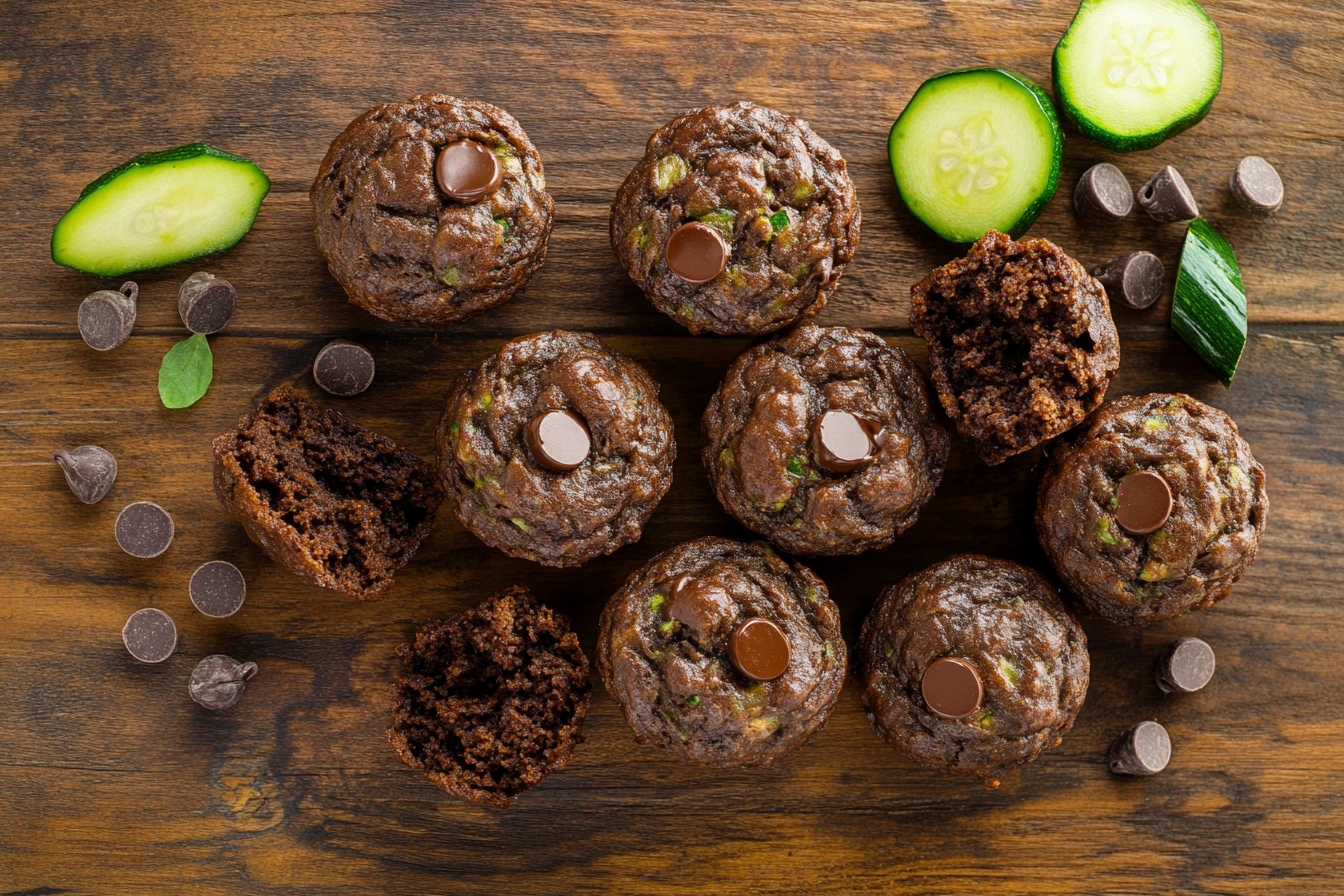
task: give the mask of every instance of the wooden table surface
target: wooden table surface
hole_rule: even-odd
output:
[[[1093,685],[1071,736],[996,790],[912,766],[872,733],[850,682],[828,727],[776,769],[725,773],[681,765],[637,744],[601,685],[571,766],[502,812],[453,801],[395,759],[385,736],[394,647],[421,621],[454,613],[518,581],[570,615],[591,657],[600,608],[628,574],[659,550],[705,533],[747,537],[718,507],[699,465],[699,413],[744,339],[692,337],[644,302],[611,255],[606,230],[609,201],[655,127],[690,106],[748,98],[804,117],[847,158],[865,212],[861,249],[821,322],[871,328],[928,362],[908,327],[908,287],[957,250],[932,238],[898,203],[884,153],[887,129],[921,79],[952,66],[998,63],[1048,84],[1050,51],[1073,13],[1073,2],[576,2],[45,2],[0,4],[0,527],[0,893],[528,893],[532,892],[1325,893],[1344,887],[1344,622],[1340,607],[1344,336],[1344,153],[1344,12],[1323,0],[1209,0],[1227,55],[1222,93],[1205,123],[1152,151],[1115,157],[1068,130],[1061,190],[1034,228],[1090,265],[1144,247],[1174,269],[1183,227],[1156,225],[1137,212],[1119,227],[1080,228],[1067,199],[1082,169],[1099,160],[1115,161],[1137,185],[1164,163],[1179,165],[1206,214],[1237,248],[1249,296],[1250,340],[1234,386],[1226,391],[1168,329],[1169,297],[1149,312],[1117,311],[1124,360],[1111,394],[1182,389],[1231,413],[1268,473],[1271,511],[1260,557],[1223,605],[1137,632],[1088,619]],[[640,542],[578,570],[554,571],[484,548],[448,512],[384,602],[364,605],[299,583],[261,555],[213,497],[209,441],[279,382],[319,396],[307,372],[317,348],[333,337],[358,338],[377,355],[378,381],[362,397],[330,403],[425,456],[449,379],[513,336],[555,327],[592,330],[649,367],[677,424],[676,482]],[[557,213],[548,261],[527,290],[506,306],[441,332],[382,323],[350,306],[322,263],[312,238],[307,187],[330,140],[365,107],[430,91],[485,99],[513,112],[542,153]],[[253,231],[229,254],[142,275],[138,327],[126,346],[104,355],[86,348],[74,327],[78,301],[104,283],[49,261],[50,228],[88,180],[135,153],[200,139],[255,159],[274,181]],[[943,486],[916,526],[887,551],[813,564],[840,604],[849,643],[882,586],[955,552],[975,550],[1044,567],[1030,522],[1039,451],[988,469],[957,441]],[[178,283],[197,268],[229,278],[241,297],[232,326],[214,338],[215,384],[196,407],[165,411],[154,388],[161,355],[184,334],[174,308]],[[1156,652],[1178,635],[1201,635],[1217,650],[1218,675],[1202,693],[1161,700],[1150,678]],[[196,660],[216,651],[259,663],[262,672],[233,711],[211,715],[188,700],[185,683]],[[1116,734],[1145,717],[1163,721],[1175,741],[1171,768],[1151,780],[1111,777],[1103,755]],[[177,520],[178,539],[161,559],[140,562],[118,551],[111,532],[118,508],[141,498],[160,502]],[[120,479],[101,505],[81,506],[66,491],[51,451],[85,442],[105,445],[120,459]],[[247,606],[232,619],[213,621],[192,610],[185,586],[196,565],[218,557],[239,564],[250,582]],[[1284,211],[1267,221],[1240,214],[1227,195],[1227,173],[1247,153],[1270,158],[1288,185]],[[126,616],[143,605],[165,608],[180,626],[179,653],[158,667],[131,660],[118,635]]]

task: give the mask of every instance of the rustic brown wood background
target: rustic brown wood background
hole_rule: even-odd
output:
[[[578,2],[47,2],[12,0],[0,8],[0,839],[0,893],[528,893],[532,892],[1327,893],[1344,888],[1344,621],[1339,600],[1344,377],[1343,12],[1325,0],[1208,0],[1226,42],[1224,88],[1208,120],[1147,153],[1116,158],[1069,131],[1062,188],[1032,233],[1056,240],[1089,265],[1140,247],[1158,252],[1173,272],[1182,230],[1134,216],[1117,228],[1080,229],[1067,199],[1080,171],[1097,160],[1116,161],[1136,184],[1166,162],[1180,166],[1205,212],[1237,247],[1250,299],[1251,338],[1234,387],[1225,391],[1166,327],[1169,300],[1147,312],[1118,311],[1124,362],[1112,393],[1182,389],[1231,413],[1268,471],[1272,511],[1260,558],[1224,605],[1136,633],[1089,620],[1094,682],[1075,729],[1061,747],[992,791],[910,765],[871,733],[851,684],[827,729],[776,770],[722,773],[685,766],[638,746],[601,686],[573,764],[503,813],[452,801],[396,760],[384,737],[394,647],[421,621],[460,610],[518,581],[571,615],[591,656],[599,610],[626,575],[660,549],[702,534],[744,535],[718,508],[698,463],[701,407],[745,339],[693,338],[649,307],[620,271],[607,242],[608,202],[654,128],[689,106],[748,98],[803,116],[847,157],[864,209],[862,248],[822,322],[872,328],[927,361],[907,322],[908,286],[953,254],[899,206],[884,154],[888,127],[921,79],[950,66],[999,63],[1048,84],[1050,51],[1073,13],[1073,0],[1026,2]],[[590,329],[649,366],[677,423],[677,481],[639,543],[579,570],[553,571],[484,548],[447,513],[384,603],[360,604],[301,585],[264,558],[212,497],[209,442],[278,382],[316,393],[307,371],[317,348],[334,336],[359,338],[377,355],[379,379],[366,395],[333,404],[426,456],[446,383],[509,337],[552,327]],[[330,140],[364,108],[429,90],[487,99],[517,115],[543,154],[558,216],[547,265],[510,305],[439,333],[382,323],[348,305],[311,239],[307,187]],[[252,233],[229,254],[144,275],[137,332],[121,350],[98,355],[77,338],[75,308],[100,282],[49,261],[50,228],[88,180],[137,152],[200,139],[256,159],[275,183]],[[849,640],[883,585],[956,551],[975,550],[1042,565],[1030,523],[1037,454],[986,469],[959,443],[942,489],[917,526],[888,551],[815,565],[842,607]],[[216,383],[195,408],[168,412],[156,399],[156,367],[182,330],[173,301],[181,279],[198,268],[230,278],[242,297],[232,327],[214,338]],[[1185,633],[1205,637],[1218,651],[1219,673],[1204,693],[1160,700],[1150,676],[1160,646]],[[1175,738],[1171,769],[1152,780],[1112,778],[1103,755],[1117,733],[1141,718],[1161,719]],[[185,684],[196,659],[215,651],[258,662],[262,671],[235,710],[212,716],[188,700]],[[91,442],[111,448],[122,468],[110,497],[93,508],[75,503],[50,460],[53,448]],[[119,552],[111,533],[117,509],[138,498],[158,501],[176,517],[179,537],[163,558],[141,562]],[[235,618],[213,622],[191,609],[185,588],[192,569],[213,557],[235,561],[249,578],[249,603]],[[1272,221],[1239,214],[1227,196],[1227,172],[1251,152],[1270,158],[1287,182],[1286,208]],[[158,667],[137,664],[119,642],[123,619],[142,605],[167,609],[182,633],[179,654]]]

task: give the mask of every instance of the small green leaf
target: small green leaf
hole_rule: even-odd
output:
[[[158,389],[164,406],[172,409],[189,407],[203,397],[212,381],[213,373],[213,357],[206,336],[202,334],[196,334],[175,344],[164,356],[159,372]]]

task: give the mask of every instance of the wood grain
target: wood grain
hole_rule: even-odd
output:
[[[1124,363],[1112,393],[1181,389],[1229,411],[1269,473],[1270,521],[1261,556],[1229,599],[1213,610],[1133,633],[1088,619],[1094,681],[1076,728],[1059,748],[992,791],[910,765],[871,733],[851,684],[827,729],[776,770],[722,773],[681,766],[638,746],[601,688],[574,763],[503,813],[453,802],[397,761],[384,738],[394,648],[420,621],[460,610],[517,581],[569,614],[591,656],[601,605],[631,571],[657,551],[701,534],[746,535],[721,512],[698,464],[700,410],[744,340],[691,337],[648,306],[617,266],[606,240],[607,203],[655,127],[688,106],[747,97],[805,117],[847,157],[865,210],[862,246],[822,322],[872,328],[927,362],[907,327],[909,285],[953,254],[900,208],[885,161],[885,131],[922,78],[955,65],[998,63],[1048,82],[1050,49],[1074,11],[1070,2],[576,2],[117,2],[33,1],[0,5],[0,187],[8,203],[0,221],[0,570],[0,893],[530,893],[534,892],[1333,893],[1344,873],[1344,670],[1337,583],[1344,568],[1344,524],[1338,511],[1344,431],[1344,222],[1337,191],[1344,178],[1343,10],[1331,3],[1207,2],[1226,39],[1227,73],[1212,115],[1195,129],[1149,152],[1115,157],[1068,131],[1063,188],[1035,228],[1089,264],[1144,246],[1174,267],[1181,231],[1134,217],[1111,229],[1079,229],[1066,198],[1080,171],[1097,160],[1115,160],[1137,185],[1164,163],[1178,164],[1206,213],[1237,247],[1250,297],[1251,340],[1234,388],[1225,391],[1166,328],[1168,301],[1148,312],[1118,311]],[[448,514],[384,603],[362,605],[298,584],[256,550],[211,495],[209,441],[280,381],[315,393],[306,369],[325,339],[354,336],[374,350],[380,373],[371,391],[338,407],[425,456],[447,382],[510,336],[553,327],[588,328],[648,366],[677,422],[676,482],[639,543],[579,570],[551,571],[484,548]],[[313,247],[306,188],[330,139],[364,107],[430,90],[480,97],[513,111],[543,154],[558,216],[548,262],[524,294],[505,307],[444,332],[381,323],[347,304]],[[90,352],[74,332],[75,307],[99,282],[49,262],[50,227],[89,179],[134,153],[197,139],[255,158],[275,182],[252,233],[228,255],[143,276],[137,333],[114,353]],[[813,564],[840,604],[849,641],[883,585],[957,551],[976,550],[1042,566],[1030,524],[1038,454],[986,469],[958,442],[945,483],[917,526],[885,552]],[[233,326],[213,339],[217,377],[207,397],[188,411],[163,410],[154,389],[159,358],[182,333],[173,302],[180,280],[200,267],[231,279],[242,297]],[[1119,780],[1106,773],[1104,751],[1119,732],[1142,717],[1162,720],[1176,743],[1171,769],[1152,780]],[[185,682],[197,658],[215,651],[258,662],[262,670],[235,711],[211,716],[188,701]],[[1185,633],[1203,636],[1218,650],[1219,674],[1203,693],[1160,700],[1150,670],[1162,645]],[[163,558],[138,562],[118,551],[110,533],[117,509],[134,499],[158,500],[176,517],[179,537]],[[122,474],[104,503],[86,508],[67,495],[50,451],[92,441],[115,452]],[[1285,210],[1269,221],[1238,214],[1226,193],[1227,172],[1251,152],[1271,159],[1287,183]],[[238,563],[250,582],[247,607],[226,621],[192,611],[185,584],[197,564],[217,557]],[[170,611],[182,632],[178,655],[158,668],[135,663],[117,637],[127,614],[149,604]]]

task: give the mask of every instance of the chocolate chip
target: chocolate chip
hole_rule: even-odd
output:
[[[258,668],[254,662],[240,663],[226,655],[212,655],[204,658],[194,667],[189,684],[189,694],[194,701],[207,709],[220,710],[228,708],[238,702],[244,692],[247,682],[257,674]]]
[[[78,311],[78,329],[83,340],[92,348],[99,351],[107,351],[122,345],[131,334],[135,323],[138,292],[138,285],[132,281],[126,281],[119,291],[103,290],[92,293],[83,300]]]
[[[163,611],[147,607],[132,614],[123,627],[123,641],[128,651],[138,660],[148,663],[158,663],[170,657],[175,650],[177,642],[177,630],[171,618]]]
[[[1245,209],[1267,215],[1272,214],[1281,207],[1285,195],[1281,178],[1273,166],[1260,156],[1250,156],[1243,159],[1230,177],[1230,187],[1233,197]]]
[[[665,248],[666,264],[672,273],[684,281],[695,284],[707,282],[717,277],[725,268],[731,251],[729,245],[717,229],[701,222],[689,222],[678,227],[668,239]]]
[[[1169,762],[1171,753],[1171,744],[1168,732],[1162,725],[1154,721],[1143,721],[1130,728],[1115,743],[1110,750],[1109,757],[1111,771],[1115,773],[1145,776],[1157,774],[1163,770]]]
[[[591,449],[591,439],[588,427],[582,419],[571,412],[560,410],[550,410],[536,416],[525,426],[525,440],[532,455],[542,467],[555,472],[568,472],[580,466],[587,457]]]
[[[1172,512],[1173,502],[1170,486],[1160,474],[1150,471],[1139,471],[1125,475],[1116,491],[1117,506],[1115,511],[1116,521],[1124,530],[1134,535],[1147,535],[1160,529],[1166,522]]]
[[[1138,251],[1121,256],[1093,269],[1090,273],[1101,282],[1111,300],[1140,311],[1151,306],[1162,296],[1164,284],[1164,267],[1156,255],[1146,251]]]
[[[879,424],[846,411],[828,410],[818,418],[813,430],[812,447],[817,464],[823,469],[835,473],[849,473],[862,467],[872,460],[876,450],[875,436],[882,429]]]
[[[170,516],[163,508],[151,502],[138,502],[125,506],[118,516],[115,525],[115,536],[118,543],[126,553],[142,558],[154,558],[167,550],[174,537],[174,525]]]
[[[435,167],[435,177],[440,190],[449,198],[465,203],[472,203],[494,192],[502,183],[503,171],[495,152],[488,147],[474,140],[464,139],[447,144],[439,151]]]
[[[738,671],[747,678],[757,681],[770,681],[785,673],[790,661],[791,650],[788,640],[777,622],[758,616],[748,618],[739,624],[730,635],[728,647],[729,658]]]
[[[331,394],[344,397],[355,396],[368,389],[375,377],[375,363],[372,354],[364,347],[348,341],[338,340],[326,345],[316,356],[312,370],[314,379],[320,388]]]
[[[735,602],[718,582],[704,580],[687,573],[677,579],[670,591],[667,603],[668,616],[685,627],[693,639],[703,645],[711,644],[734,616]]]
[[[1165,693],[1192,693],[1203,688],[1212,678],[1216,665],[1214,651],[1205,641],[1193,637],[1183,637],[1169,645],[1158,660],[1155,676],[1158,687]]]
[[[925,670],[921,679],[921,690],[925,703],[934,714],[946,719],[960,719],[970,715],[980,708],[983,697],[983,685],[974,667],[965,659],[954,657],[943,657],[930,664]]]
[[[190,579],[189,588],[190,599],[195,607],[206,616],[217,618],[229,617],[242,608],[246,595],[246,581],[236,566],[225,561],[211,561],[199,566]]]
[[[68,451],[61,449],[55,450],[53,459],[61,467],[70,490],[84,504],[95,504],[102,500],[114,483],[118,470],[115,458],[103,448],[91,445],[83,445]]]
[[[1137,193],[1138,202],[1153,219],[1162,223],[1171,223],[1191,220],[1199,216],[1197,204],[1179,172],[1173,166],[1166,166],[1155,174]]]
[[[199,334],[211,334],[222,330],[231,320],[236,306],[236,292],[228,281],[206,272],[196,272],[184,281],[179,291],[178,304],[179,315],[189,331]]]
[[[1073,199],[1076,214],[1083,220],[1101,223],[1116,221],[1123,218],[1131,212],[1134,204],[1134,195],[1127,179],[1119,168],[1109,163],[1099,163],[1086,170],[1076,186]]]
[[[835,268],[834,261],[829,255],[816,262],[810,272],[809,277],[817,282],[819,290],[829,286],[839,278],[839,271]]]

